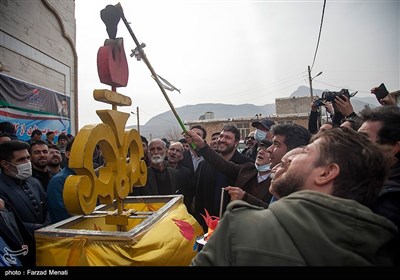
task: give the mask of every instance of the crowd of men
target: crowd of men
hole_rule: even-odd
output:
[[[1,236],[0,243],[2,249],[7,248],[11,255],[17,255],[11,258],[1,258],[3,266],[22,265],[35,265],[35,250],[34,231],[62,219],[53,219],[53,214],[58,212],[51,207],[55,202],[53,194],[59,175],[64,173],[68,168],[68,145],[72,145],[73,140],[65,134],[59,134],[57,142],[54,142],[55,133],[49,130],[44,136],[41,130],[32,130],[31,137],[28,141],[21,141],[16,137],[13,125],[8,122],[2,122],[0,126],[0,221]],[[62,190],[60,194],[62,199]]]
[[[206,131],[201,125],[193,126],[178,141],[156,138],[149,142],[142,136],[144,159],[149,170],[145,186],[134,186],[130,195],[162,195],[181,194],[187,209],[207,232],[208,228],[204,218],[205,214],[221,217],[220,222],[205,246],[192,261],[192,265],[289,266],[307,265],[311,266],[378,265],[388,266],[399,265],[400,241],[398,229],[400,225],[400,110],[390,96],[378,101],[383,105],[372,109],[367,108],[356,115],[347,96],[337,96],[333,103],[324,105],[332,115],[332,121],[317,128],[316,124],[317,106],[312,104],[308,129],[296,124],[276,123],[268,118],[252,122],[253,129],[246,138],[246,149],[241,152],[237,150],[241,133],[234,125],[227,124],[219,131]],[[62,194],[64,182],[74,171],[67,166],[73,141],[63,134],[58,136],[58,142],[54,143],[54,132],[47,132],[44,140],[41,130],[34,131],[29,142],[18,141],[14,134],[2,128],[0,136],[0,217],[1,243],[16,251],[29,247],[29,253],[20,256],[14,265],[34,265],[35,253],[34,230],[70,217],[64,205]],[[93,156],[94,166],[100,167],[107,162],[98,146]],[[205,143],[207,133],[211,133],[211,143]]]

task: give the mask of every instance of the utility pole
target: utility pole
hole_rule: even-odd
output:
[[[321,75],[322,73],[323,72],[319,72],[316,76],[312,77],[311,76],[311,69],[309,65],[308,68],[308,72],[309,80],[310,88],[310,92],[311,100],[313,100],[313,95],[312,80],[317,77]]]
[[[314,98],[313,95],[312,80],[317,77],[321,75],[322,73],[323,72],[319,72],[316,76],[312,77],[311,74],[311,69],[309,65],[308,68],[308,78],[309,76],[310,91],[311,101],[312,103]],[[317,107],[318,117],[317,122],[318,122],[317,126],[320,127],[321,125],[321,112],[320,107]]]
[[[312,83],[311,70],[309,65],[308,68],[308,72],[309,80],[310,88],[310,92],[311,100],[313,100],[313,94]]]
[[[136,113],[132,111],[131,110],[131,114],[136,115],[137,117],[137,130],[140,136],[140,129],[139,114],[139,107],[136,108]]]
[[[140,129],[139,114],[139,108],[137,105],[137,114],[136,112],[137,118],[137,130],[140,136]]]

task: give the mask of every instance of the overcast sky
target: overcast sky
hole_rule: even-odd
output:
[[[94,101],[92,95],[94,89],[111,88],[100,83],[97,72],[97,51],[108,37],[105,26],[100,17],[100,11],[109,4],[114,5],[120,2],[133,31],[140,43],[146,43],[144,51],[156,72],[181,90],[181,94],[167,91],[170,99],[176,108],[200,103],[251,104],[262,105],[276,102],[275,98],[287,97],[300,86],[309,86],[307,66],[312,66],[320,27],[324,1],[209,1],[93,0],[76,0],[77,45],[79,72],[79,127],[100,122],[94,109],[110,109],[111,105]],[[354,1],[333,1],[327,0],[319,45],[311,76],[324,72],[313,80],[313,88],[336,91],[345,88],[359,92],[358,96],[370,96],[370,88],[384,82],[389,91],[400,90],[400,0]],[[121,19],[116,37],[123,37],[130,72],[128,86],[116,91],[132,98],[132,106],[117,108],[126,112],[135,111],[139,107],[141,126],[157,114],[170,110],[169,106],[145,64],[129,56],[136,46]],[[128,125],[136,125],[136,116],[132,115],[128,121]]]

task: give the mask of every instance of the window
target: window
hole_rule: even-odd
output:
[[[245,139],[250,132],[250,124],[248,122],[245,122],[241,123],[237,123],[236,126],[240,132],[240,137],[241,139]]]

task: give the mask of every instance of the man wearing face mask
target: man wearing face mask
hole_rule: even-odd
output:
[[[29,144],[25,142],[16,140],[0,143],[0,166],[2,171],[0,175],[0,196],[10,204],[12,205],[29,231],[33,234],[35,230],[40,228],[49,224],[50,220],[49,214],[47,210],[46,195],[40,183],[37,179],[32,177],[32,169],[30,160],[30,156],[28,152]]]
[[[252,146],[252,148],[248,150],[246,155],[250,158],[255,161],[257,156],[258,147],[260,142],[265,139],[269,141],[271,141],[271,140],[273,136],[270,132],[271,127],[276,124],[273,120],[269,119],[265,118],[267,119],[258,120],[253,122],[251,125],[257,129],[254,132],[254,138],[256,142],[256,144]]]
[[[184,202],[187,208],[190,209],[190,205],[192,200],[193,192],[190,188],[190,177],[186,176],[179,176],[180,172],[176,169],[167,166],[165,160],[167,149],[166,144],[162,139],[156,138],[149,142],[148,148],[148,152],[151,165],[147,168],[147,181],[145,186],[141,187],[135,187],[133,191],[133,195],[163,195],[180,194],[184,195]]]

